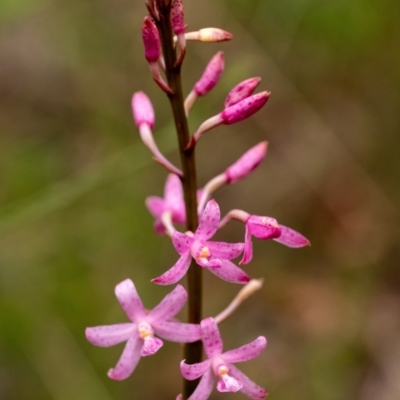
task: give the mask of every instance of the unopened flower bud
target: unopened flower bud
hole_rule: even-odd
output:
[[[220,115],[222,120],[224,124],[232,124],[243,120],[249,117],[258,111],[267,101],[270,95],[270,92],[265,91],[248,97],[229,107],[223,110]]]
[[[171,24],[173,32],[173,33],[177,35],[182,34],[185,32],[184,16],[184,10],[182,0],[174,0],[174,1],[171,7]]]
[[[249,231],[251,235],[263,240],[266,240],[278,238],[281,234],[281,229],[276,219],[270,217],[254,215],[251,215],[246,222],[246,226]]]
[[[132,109],[136,126],[139,128],[143,124],[147,124],[151,128],[153,128],[155,120],[154,110],[150,100],[147,95],[143,92],[137,92],[133,95],[132,102]]]
[[[233,183],[249,175],[261,162],[266,155],[267,147],[267,142],[264,141],[255,146],[250,149],[239,158],[236,162],[226,169],[225,173],[226,177],[226,183]]]
[[[257,77],[253,77],[246,80],[242,82],[237,85],[229,92],[227,96],[224,104],[225,108],[232,106],[242,100],[252,95],[255,89],[258,85],[262,78]]]
[[[156,63],[160,56],[161,52],[161,44],[158,31],[156,26],[153,21],[149,17],[145,17],[142,26],[142,37],[144,45],[145,52],[145,56],[146,60],[150,63]]]
[[[189,32],[185,34],[186,40],[195,40],[203,42],[219,42],[224,41],[231,40],[233,36],[232,34],[228,32],[218,28],[203,28],[198,31],[194,32]]]
[[[213,89],[217,84],[222,73],[224,68],[224,56],[223,52],[218,52],[210,61],[205,69],[204,73],[194,87],[194,90],[198,96],[203,96]]]

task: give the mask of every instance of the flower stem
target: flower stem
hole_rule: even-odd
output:
[[[167,94],[171,105],[176,129],[178,137],[179,149],[183,174],[182,182],[183,186],[186,212],[187,230],[194,232],[198,226],[197,203],[196,193],[197,189],[197,182],[195,160],[195,148],[186,149],[190,139],[189,129],[184,107],[184,100],[182,92],[181,77],[181,66],[176,64],[176,52],[173,43],[173,36],[169,17],[171,5],[169,1],[158,1],[158,10],[161,17],[156,22],[160,35],[165,62],[168,85],[172,90],[174,94]],[[188,274],[188,322],[199,324],[201,320],[202,308],[202,270],[192,261]],[[184,358],[188,364],[192,364],[200,362],[202,358],[202,341],[186,344],[184,348]],[[190,381],[184,380],[183,389],[183,399],[187,399],[192,394],[199,381]]]

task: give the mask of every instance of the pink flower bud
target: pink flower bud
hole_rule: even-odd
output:
[[[135,122],[136,126],[139,127],[143,124],[147,124],[151,128],[153,127],[155,120],[154,110],[150,100],[146,94],[142,92],[137,92],[133,95],[132,102],[132,109]]]
[[[189,32],[185,35],[187,40],[196,40],[204,42],[219,42],[224,41],[231,40],[233,36],[232,34],[228,32],[218,28],[203,28],[198,31],[194,32]]]
[[[160,56],[161,52],[161,44],[158,31],[156,26],[153,21],[149,17],[145,17],[142,26],[142,37],[144,45],[145,51],[145,56],[146,60],[150,63],[156,63]]]
[[[257,77],[253,77],[246,80],[242,82],[237,85],[229,92],[227,96],[224,104],[225,108],[232,106],[242,100],[250,96],[258,85],[262,78]]]
[[[218,52],[210,61],[207,66],[202,76],[198,82],[194,85],[194,90],[198,96],[202,96],[208,93],[211,89],[215,87],[223,71],[224,67],[224,56],[223,52]]]
[[[267,142],[264,141],[253,147],[245,153],[232,165],[226,169],[225,173],[226,179],[226,183],[233,183],[249,175],[261,162],[266,155],[267,147]]]
[[[174,1],[171,8],[171,24],[173,32],[177,35],[182,34],[185,32],[184,16],[184,10],[182,0],[174,0]]]
[[[222,123],[229,125],[243,120],[249,117],[258,111],[267,101],[270,95],[270,92],[265,91],[248,97],[229,107],[224,110],[219,114],[223,122]]]

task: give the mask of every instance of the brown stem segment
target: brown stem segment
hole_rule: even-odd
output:
[[[160,18],[156,22],[160,35],[166,67],[166,72],[168,84],[174,94],[168,94],[174,118],[175,125],[178,137],[179,146],[183,175],[182,181],[183,187],[186,212],[187,226],[187,230],[194,232],[198,225],[197,204],[196,192],[197,190],[197,183],[194,148],[186,149],[190,139],[189,129],[185,112],[181,81],[181,66],[176,64],[176,52],[173,43],[173,36],[170,21],[170,16],[171,1],[157,1]],[[202,312],[202,269],[192,261],[187,275],[188,279],[188,322],[199,324],[201,320]],[[184,345],[184,358],[188,364],[199,363],[202,359],[202,341],[191,343]],[[187,399],[193,392],[198,384],[198,380],[192,381],[184,380],[183,391],[183,399]]]

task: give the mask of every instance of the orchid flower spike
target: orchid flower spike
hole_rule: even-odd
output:
[[[218,175],[208,182],[205,186],[198,204],[198,213],[201,213],[206,203],[211,196],[217,189],[226,184],[234,183],[248,176],[253,170],[257,168],[266,155],[268,142],[264,141],[251,148],[240,157],[236,162],[226,169],[223,173]]]
[[[185,100],[184,105],[186,116],[189,112],[194,103],[199,96],[203,96],[210,92],[214,88],[218,82],[221,76],[224,69],[224,55],[222,51],[221,51],[216,54],[212,58],[205,69],[201,77],[194,86],[192,90],[189,94]]]
[[[182,172],[169,161],[165,157],[158,148],[154,140],[152,130],[155,121],[154,110],[150,100],[146,94],[142,92],[136,92],[132,98],[132,110],[135,123],[139,130],[140,135],[143,142],[153,155],[155,160],[169,171],[180,176],[183,176]]]
[[[233,36],[232,34],[228,32],[218,28],[204,28],[194,32],[189,32],[185,34],[186,40],[194,40],[204,42],[219,42],[231,40]]]
[[[185,206],[183,196],[182,183],[178,176],[174,174],[169,174],[167,178],[164,190],[164,198],[156,196],[151,196],[146,199],[146,205],[152,215],[156,218],[154,225],[156,233],[161,234],[165,233],[166,229],[171,236],[176,229],[171,225],[174,223],[184,224],[186,219]],[[164,224],[168,218],[169,224]]]
[[[310,245],[310,241],[298,232],[292,229],[278,223],[276,219],[265,216],[252,215],[242,210],[231,210],[221,221],[220,228],[233,219],[238,220],[244,223],[246,227],[245,236],[245,243],[243,257],[239,264],[247,264],[252,260],[253,253],[251,237],[254,236],[259,239],[264,240],[268,240],[272,239],[288,247],[295,248],[299,248]]]
[[[172,236],[173,245],[181,257],[179,259],[172,268],[171,268],[162,275],[152,280],[152,282],[162,285],[167,285],[176,283],[185,275],[190,265],[192,256],[197,264],[208,269],[213,273],[225,281],[243,284],[247,283],[249,279],[248,275],[241,269],[228,260],[236,258],[242,253],[244,247],[244,243],[230,243],[207,241],[218,231],[220,216],[220,210],[218,205],[215,200],[210,200],[200,218],[199,225],[194,234],[190,232],[186,233],[182,233],[175,231]]]
[[[151,311],[146,311],[133,283],[129,278],[116,285],[115,292],[116,296],[123,310],[131,321],[130,323],[124,323],[86,328],[85,334],[88,341],[95,345],[102,347],[109,347],[125,341],[127,342],[122,354],[115,368],[109,370],[108,375],[111,379],[122,380],[130,376],[139,362],[141,356],[147,356],[155,354],[163,344],[162,340],[154,337],[154,333],[167,340],[182,343],[194,342],[200,339],[200,329],[199,325],[177,322],[173,317],[182,309],[187,298],[186,290],[180,284],[170,293]]]
[[[181,65],[186,52],[185,26],[184,21],[184,10],[182,0],[174,0],[171,7],[171,12],[170,16],[172,29],[173,33],[176,35],[179,52],[178,58],[176,62],[175,66]]]
[[[251,399],[263,399],[267,396],[267,391],[248,378],[246,375],[233,365],[233,363],[248,361],[260,355],[266,346],[267,342],[266,338],[262,336],[247,344],[238,348],[223,353],[223,342],[217,325],[214,319],[210,317],[203,320],[200,325],[203,344],[207,359],[200,363],[189,365],[183,360],[180,365],[181,372],[184,378],[188,380],[192,380],[202,377],[197,387],[188,400],[206,400],[210,396],[214,386],[214,377],[217,377],[217,390],[220,392],[235,392],[240,391]]]
[[[263,107],[269,98],[270,96],[270,92],[264,91],[245,98],[237,103],[225,109],[220,113],[204,121],[193,135],[187,147],[188,148],[192,148],[197,142],[203,134],[215,127],[222,124],[228,125],[239,122],[251,116]]]
[[[142,26],[142,37],[144,45],[145,53],[145,57],[149,64],[150,69],[152,76],[154,80],[159,86],[162,90],[168,94],[173,94],[173,92],[163,78],[162,78],[158,63],[161,55],[161,44],[160,40],[159,33],[155,24],[152,19],[146,16],[144,19]]]
[[[234,105],[240,101],[252,95],[254,91],[262,79],[259,77],[253,77],[241,82],[232,89],[228,94],[225,101],[224,106],[226,108]]]

